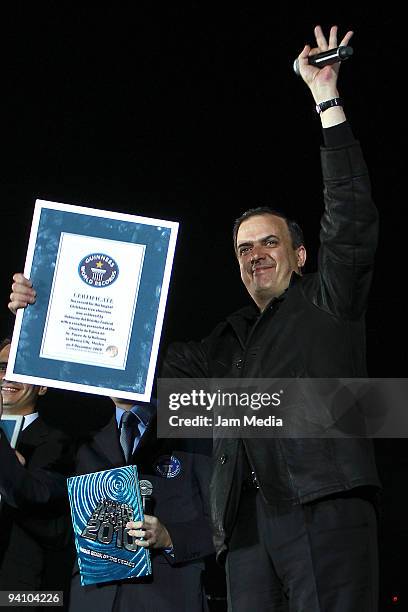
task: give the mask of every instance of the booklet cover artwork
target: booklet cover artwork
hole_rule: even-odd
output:
[[[136,466],[125,466],[123,467],[67,478],[67,484],[79,567],[82,586],[86,585],[146,576],[151,574],[151,568],[149,551],[136,545],[134,537],[129,535],[125,525],[130,521],[144,520],[137,470]]]

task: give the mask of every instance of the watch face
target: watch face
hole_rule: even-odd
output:
[[[316,111],[319,115],[321,112],[321,108],[319,104],[317,104],[315,108],[316,108]]]

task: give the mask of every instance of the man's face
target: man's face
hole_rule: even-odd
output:
[[[10,345],[6,345],[0,352],[0,377],[3,382],[1,391],[3,402],[3,413],[13,415],[27,415],[36,412],[36,405],[38,396],[42,395],[46,392],[47,388],[18,382],[10,382],[5,379],[5,372],[9,356],[10,349]]]
[[[306,258],[304,246],[294,249],[286,221],[280,217],[270,214],[262,214],[253,216],[241,223],[237,235],[237,254],[242,280],[250,295],[262,311],[271,299],[282,294],[288,286],[292,272],[297,271],[303,266]]]

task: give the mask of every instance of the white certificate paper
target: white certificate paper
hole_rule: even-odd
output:
[[[114,368],[125,369],[145,250],[143,245],[70,234],[62,232],[59,247],[45,326],[40,353],[40,357]],[[77,256],[73,262],[72,253]],[[129,271],[129,261],[133,265]],[[76,265],[78,258],[80,263]]]

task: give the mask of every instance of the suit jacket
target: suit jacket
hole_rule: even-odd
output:
[[[202,586],[203,559],[214,552],[210,527],[208,503],[208,489],[211,470],[211,446],[208,440],[189,441],[157,439],[155,421],[147,430],[129,463],[137,465],[140,479],[148,479],[153,485],[152,501],[154,506],[147,513],[155,514],[168,530],[174,546],[173,555],[160,551],[151,551],[153,577],[82,587],[77,566],[75,566],[71,590],[70,610],[79,612],[97,609],[101,612],[115,610],[144,610],[166,612],[200,612],[207,608]],[[106,425],[89,436],[81,445],[77,453],[77,473],[82,474],[122,466],[126,464],[120,444],[116,420],[114,415]],[[169,458],[173,458],[172,464],[169,469]]]
[[[22,466],[17,459],[4,434],[0,434],[0,493],[2,497],[0,541],[0,590],[38,590],[42,588],[61,590],[68,584],[69,569],[72,565],[71,525],[66,490],[66,478],[73,470],[73,448],[69,437],[60,431],[51,427],[39,417],[20,433],[17,449],[26,458],[26,467]],[[46,560],[52,556],[52,569]],[[54,576],[52,570],[58,566]],[[64,585],[64,568],[66,572]]]

